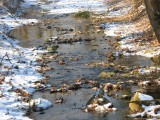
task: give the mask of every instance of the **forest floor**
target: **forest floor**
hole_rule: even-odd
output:
[[[138,55],[142,56],[149,57],[149,58],[159,54],[160,52],[158,40],[156,38],[147,15],[146,11],[144,6],[142,5],[135,9],[133,6],[132,2],[131,2],[127,0],[125,1],[121,1],[119,2],[115,5],[111,5],[111,9],[115,12],[112,13],[112,12],[108,15],[109,16],[104,18],[104,22],[106,20],[110,23],[106,24],[106,29],[105,34],[108,36],[112,36],[117,38],[117,40],[122,40],[118,43],[120,43],[119,50],[122,51],[123,51],[124,55]],[[120,16],[114,14],[122,12],[120,15],[119,13]],[[123,14],[123,13],[125,13],[121,11],[125,11],[127,13]],[[116,9],[116,12],[113,10]],[[113,21],[113,24],[109,24],[112,23]],[[131,51],[133,52],[128,52]]]

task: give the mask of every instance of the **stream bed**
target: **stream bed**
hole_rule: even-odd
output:
[[[43,47],[48,45],[43,41],[48,38],[57,37],[62,40],[69,38],[74,38],[75,42],[67,42],[63,41],[55,44],[58,46],[55,53],[44,54],[51,57],[56,54],[59,56],[54,59],[45,59],[50,62],[48,62],[47,66],[54,68],[49,71],[45,71],[43,74],[47,75],[51,78],[45,83],[55,88],[61,88],[63,84],[71,85],[78,79],[92,80],[101,83],[111,83],[115,84],[119,81],[112,79],[106,79],[97,77],[102,71],[107,72],[114,72],[113,68],[104,67],[100,66],[96,67],[87,66],[93,63],[97,63],[104,62],[109,63],[107,60],[106,55],[112,52],[116,51],[116,48],[107,44],[107,41],[115,41],[115,38],[105,36],[103,27],[99,27],[104,23],[93,22],[93,19],[87,19],[75,18],[72,13],[67,15],[47,16],[43,16],[39,19],[41,22],[37,24],[23,26],[15,29],[10,33],[16,40],[20,41],[20,46],[25,47],[34,47],[38,48]],[[47,99],[53,103],[53,107],[46,110],[42,112],[31,113],[30,118],[37,120],[75,120],[85,120],[90,119],[94,120],[98,119],[105,120],[129,120],[134,118],[125,118],[129,113],[129,107],[126,101],[119,98],[115,98],[111,97],[112,102],[114,106],[119,111],[113,112],[100,113],[92,112],[86,113],[81,110],[92,96],[96,92],[89,86],[84,86],[86,87],[77,90],[73,90],[66,93],[54,93],[52,94],[48,91],[38,91],[34,93],[33,98],[42,98]],[[139,56],[126,56],[128,57],[119,58],[117,57],[113,62],[114,64],[118,64],[131,67],[134,66],[151,66],[151,60],[147,58]],[[125,85],[122,91],[118,91],[115,93],[119,96],[126,94],[132,94],[138,89],[139,89],[137,85],[131,85],[133,86]],[[64,102],[61,104],[55,104],[55,99],[63,96]],[[65,60],[65,64],[61,65],[56,61]],[[123,78],[122,81],[127,81],[128,79]],[[150,95],[154,94],[151,91]],[[73,59],[78,58],[75,60]]]

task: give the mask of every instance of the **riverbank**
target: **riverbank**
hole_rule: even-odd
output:
[[[1,70],[3,74],[1,78],[1,106],[0,111],[4,119],[29,119],[28,117],[24,117],[28,110],[29,106],[28,102],[32,96],[34,91],[39,88],[43,90],[45,86],[37,82],[43,80],[42,74],[46,73],[51,77],[46,83],[55,88],[61,88],[64,84],[71,85],[78,79],[83,78],[105,84],[110,82],[115,84],[119,83],[126,84],[128,79],[134,79],[133,81],[137,84],[136,80],[146,79],[142,76],[153,74],[159,75],[159,69],[152,67],[145,67],[150,66],[151,61],[145,58],[139,56],[119,58],[117,53],[123,53],[124,56],[138,55],[152,57],[158,53],[159,48],[155,46],[152,48],[157,50],[150,50],[151,46],[149,44],[148,38],[150,37],[151,43],[155,43],[152,40],[153,36],[147,36],[148,31],[152,31],[146,15],[144,17],[140,18],[135,22],[131,15],[131,20],[123,20],[127,13],[132,7],[130,2],[126,7],[122,8],[120,7],[125,6],[124,2],[118,2],[117,6],[118,10],[114,5],[109,9],[110,13],[104,19],[105,21],[103,25],[97,24],[93,18],[87,20],[74,18],[73,15],[64,15],[62,14],[74,13],[80,11],[90,10],[92,12],[95,8],[96,13],[105,13],[108,9],[103,1],[80,1],[75,0],[71,1],[47,2],[40,2],[27,0],[22,6],[38,6],[40,15],[41,18],[46,14],[52,15],[55,17],[54,18],[48,18],[38,25],[36,26],[38,21],[34,19],[21,19],[17,17],[12,18],[12,16],[8,13],[2,14],[0,20],[2,24],[1,35],[1,63],[2,61]],[[82,89],[75,91],[76,90],[71,90],[65,93],[50,94],[49,91],[37,92],[34,94],[33,98],[44,98],[50,100],[54,104],[54,108],[49,109],[43,116],[40,115],[46,112],[37,112],[32,114],[36,114],[31,118],[47,119],[45,118],[54,119],[79,119],[85,117],[86,119],[93,118],[97,119],[101,118],[106,119],[104,116],[109,116],[109,119],[115,118],[116,119],[128,114],[128,106],[123,100],[115,99],[114,97],[123,95],[123,92],[130,95],[138,89],[138,85],[128,86],[128,83],[127,86],[123,91],[113,93],[110,97],[112,100],[115,107],[119,110],[116,114],[114,113],[109,114],[109,113],[102,114],[96,113],[85,113],[81,111],[81,109],[94,93],[95,91],[91,89],[94,86],[87,85]],[[22,28],[23,34],[20,30],[20,35],[25,35],[25,43],[27,40],[32,44],[33,40],[41,41],[41,42],[46,44],[40,48],[48,48],[47,44],[43,41],[49,38],[55,38],[62,37],[60,40],[65,40],[60,43],[56,54],[44,54],[39,57],[39,54],[47,52],[36,49],[38,47],[23,48],[18,45],[18,42],[10,38],[6,34],[16,26],[26,25],[26,29]],[[39,73],[35,70],[40,69],[37,59],[43,63],[45,63],[52,68],[48,72],[42,71],[44,73]],[[65,43],[67,39],[63,38],[66,37],[75,36],[82,37],[80,41]],[[64,100],[64,104],[58,104],[54,103],[56,98],[61,98],[62,96]],[[100,73],[104,73],[106,78],[99,78]],[[139,6],[143,16],[144,6]],[[113,45],[116,49],[112,52],[111,46]],[[39,35],[38,40],[36,37],[37,33]],[[113,21],[107,23],[108,19]],[[33,32],[33,36],[28,33]],[[29,43],[25,46],[30,47]],[[143,33],[146,29],[146,34]],[[143,49],[145,54],[142,54]],[[124,75],[128,78],[123,78]],[[106,35],[104,37],[104,30]],[[125,109],[124,112],[120,110]],[[91,9],[88,8],[92,5]],[[55,34],[60,36],[54,36]],[[158,52],[155,54],[152,52]],[[55,16],[55,13],[58,17]],[[111,59],[112,56],[113,62]]]
[[[106,28],[105,32],[106,36],[111,36],[116,38],[119,44],[120,44],[118,48],[117,48],[120,53],[122,53],[127,56],[130,55],[138,55],[150,58],[160,54],[159,44],[157,39],[156,38],[147,15],[146,11],[145,6],[142,5],[137,8],[134,8],[134,6],[131,1],[129,2],[130,1],[126,2],[125,6],[127,6],[127,10],[124,6],[124,8],[119,7],[124,5],[124,3],[122,2],[117,3],[119,4],[113,5],[112,4],[111,10],[113,10],[112,14],[108,14],[108,16],[103,19],[110,22],[106,24],[105,23]],[[126,11],[125,13],[120,11]]]
[[[9,13],[5,7],[1,5],[2,8],[1,13],[0,19],[1,25],[0,32],[1,44],[0,48],[1,67],[0,65],[1,73],[1,83],[0,88],[1,86],[0,97],[0,110],[1,118],[4,119],[30,119],[27,117],[25,117],[30,106],[28,101],[32,98],[32,94],[39,88],[45,88],[45,86],[44,85],[39,83],[38,81],[40,81],[45,78],[42,75],[36,71],[40,68],[36,60],[40,58],[38,54],[41,54],[45,52],[45,51],[38,50],[38,49],[34,47],[32,48],[23,48],[19,46],[19,42],[8,36],[9,35],[8,33],[16,27],[25,25],[29,24],[33,26],[39,22],[35,19],[25,19],[18,17],[14,16],[14,15]],[[56,9],[57,10],[53,4],[50,4],[50,8],[47,4],[48,3],[39,2],[35,1],[25,0],[25,2],[20,6],[24,8],[21,12],[25,13],[26,12],[31,12],[26,9],[30,9],[30,7],[37,6],[39,7],[48,11],[52,8]],[[63,13],[67,11],[67,13],[71,13],[79,11],[79,3],[80,2],[76,1],[70,3],[70,1],[66,2],[69,5],[64,4],[64,2],[65,1],[60,1],[63,3],[58,3],[60,4],[55,6],[60,9],[58,9],[59,13]],[[82,1],[81,4],[83,10],[83,6],[86,5],[85,10],[89,8],[91,1]],[[93,4],[92,5],[98,9],[100,9],[97,7],[102,5],[102,2],[97,2]],[[51,9],[50,13],[52,14],[56,13],[57,15],[57,11],[52,11]],[[71,6],[72,3],[77,3],[78,6]],[[64,5],[67,7],[64,11]],[[104,9],[99,10],[100,11]],[[72,9],[69,8],[71,7]],[[22,13],[17,13],[20,14]]]
[[[14,119],[18,120],[23,119],[30,119],[27,117],[25,117],[28,109],[29,109],[29,105],[28,101],[30,100],[32,95],[37,89],[36,89],[38,84],[34,83],[41,80],[45,78],[35,70],[39,68],[39,66],[36,61],[39,57],[39,53],[44,53],[44,51],[39,50],[36,48],[23,48],[18,45],[19,42],[13,39],[8,36],[8,33],[16,27],[28,24],[32,24],[33,25],[39,22],[35,19],[25,19],[14,16],[8,12],[6,10],[4,6],[0,14],[0,57],[1,59],[0,66],[0,109],[1,119],[5,120],[6,119]],[[39,84],[39,86],[43,86],[44,87],[43,85]]]

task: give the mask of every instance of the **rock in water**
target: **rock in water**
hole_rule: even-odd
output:
[[[137,92],[136,92],[134,96],[132,98],[130,102],[132,102],[134,103],[131,103],[129,104],[129,108],[130,107],[132,111],[137,112],[143,112],[144,111],[144,107],[143,109],[142,104],[147,105],[147,103],[148,105],[147,100],[150,101],[148,100],[153,100],[153,97],[148,95]],[[136,102],[135,103],[132,101],[138,101]],[[142,102],[143,101],[145,102]]]
[[[103,89],[103,88],[99,89],[97,91],[91,98],[87,103],[85,107],[85,112],[88,111],[86,112],[91,111],[103,112],[110,111],[116,111],[116,108],[113,108],[113,106],[110,99],[105,93]]]
[[[40,98],[36,99],[31,99],[29,103],[29,107],[32,108],[33,111],[37,112],[38,111],[42,111],[49,108],[53,106],[53,105],[50,101],[43,99]]]
[[[143,108],[141,103],[129,103],[129,107],[130,107],[132,111],[137,112],[143,112],[144,110],[144,108]],[[131,102],[136,101],[140,101],[140,99],[138,93],[137,91],[130,101]]]

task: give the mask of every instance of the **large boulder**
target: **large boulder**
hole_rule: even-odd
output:
[[[129,106],[133,112],[143,112],[144,111],[144,107],[143,109],[142,105],[143,104],[147,105],[147,101],[153,100],[153,97],[149,96],[150,95],[143,94],[139,92],[136,92],[135,94],[130,101]]]

